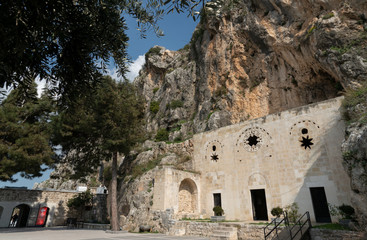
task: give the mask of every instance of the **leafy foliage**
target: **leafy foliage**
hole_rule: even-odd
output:
[[[151,113],[156,114],[159,110],[159,108],[160,102],[156,101],[151,101],[150,106],[150,112],[153,112]]]
[[[224,213],[224,211],[221,206],[215,206],[213,209],[213,210],[215,214],[215,216],[222,216]]]
[[[141,98],[137,96],[133,84],[126,82],[118,83],[109,77],[104,77],[96,91],[93,99],[86,98],[80,98],[75,107],[61,113],[53,119],[54,134],[53,141],[57,144],[61,145],[65,154],[67,154],[67,160],[71,162],[76,171],[74,177],[79,178],[93,172],[99,165],[101,161],[110,159],[114,153],[128,153],[131,147],[138,141],[142,135],[143,104]]]
[[[345,94],[345,97],[343,101],[343,106],[345,110],[344,115],[347,121],[354,122],[359,122],[365,124],[367,123],[367,112],[365,111],[367,99],[367,81],[358,88],[356,89],[348,89]]]
[[[70,208],[74,208],[76,209],[87,206],[92,204],[92,197],[93,197],[90,191],[88,190],[85,192],[83,192],[76,195],[72,198],[68,200],[67,205]]]
[[[283,208],[280,207],[276,207],[271,210],[271,214],[276,217],[279,218],[280,216],[283,212]]]
[[[89,87],[94,86],[99,81],[111,57],[119,68],[119,73],[124,74],[126,70],[127,57],[126,52],[128,38],[125,33],[127,28],[122,14],[127,14],[136,18],[143,37],[145,32],[152,27],[158,35],[162,35],[156,23],[164,13],[162,0],[147,0],[144,5],[138,0],[127,0],[92,1],[82,0],[75,1],[69,0],[65,1],[53,0],[33,0],[31,1],[8,1],[0,3],[0,26],[1,30],[0,45],[0,87],[24,85],[31,82],[34,77],[45,79],[51,84],[54,94],[59,94],[63,97],[84,94]]]
[[[173,109],[180,108],[184,106],[184,105],[183,101],[179,100],[175,100],[171,101],[170,105],[169,103],[167,107]]]
[[[163,128],[161,130],[160,128],[157,132],[155,139],[157,141],[168,141],[169,137],[169,131],[168,133],[167,129]]]
[[[299,208],[297,203],[293,203],[289,205],[288,204],[285,208],[286,213],[287,212],[289,220],[292,223],[296,223],[299,218],[301,215],[299,213]]]
[[[132,175],[132,179],[134,179],[140,176],[146,172],[154,168],[159,165],[159,164],[164,156],[165,155],[160,155],[158,156],[152,160],[142,164],[136,165],[132,168],[131,175]]]
[[[7,98],[0,104],[0,181],[15,181],[12,176],[20,171],[22,177],[30,178],[42,176],[43,164],[49,165],[53,163],[53,150],[49,144],[49,138],[48,123],[50,115],[53,109],[52,101],[45,93],[41,99],[37,98],[37,92],[36,85],[33,81],[27,88],[20,88],[13,90]]]
[[[152,55],[161,55],[160,52],[161,48],[159,47],[152,47],[152,49],[151,47],[145,55],[146,59],[147,58]]]
[[[354,218],[355,211],[353,207],[349,205],[343,204],[342,205],[338,207],[340,211],[340,213],[343,219],[354,219],[355,217]]]

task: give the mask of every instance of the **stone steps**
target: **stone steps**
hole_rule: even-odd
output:
[[[237,232],[237,228],[232,227],[218,226],[213,231],[210,237],[210,240],[236,240],[238,239]]]

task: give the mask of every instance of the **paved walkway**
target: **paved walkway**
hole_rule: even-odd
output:
[[[209,240],[209,238],[188,236],[169,236],[161,234],[145,233],[129,233],[125,232],[112,234],[113,233],[107,233],[102,230],[72,229],[58,228],[24,228],[18,229],[0,228],[0,240],[149,240],[153,239],[172,240]]]

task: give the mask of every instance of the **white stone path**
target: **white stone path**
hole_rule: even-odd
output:
[[[117,234],[107,233],[102,230],[90,230],[76,229],[54,228],[24,228],[18,229],[0,228],[0,240],[148,240],[152,239],[175,240],[207,240],[210,238],[187,236],[169,236],[161,234],[145,233],[115,233]]]

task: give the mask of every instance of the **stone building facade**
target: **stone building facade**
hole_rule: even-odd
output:
[[[80,220],[83,218],[76,211],[68,208],[67,203],[69,199],[75,196],[79,192],[75,191],[41,190],[13,189],[8,189],[0,189],[0,227],[9,227],[11,222],[11,218],[15,209],[19,209],[21,213],[18,220],[21,227],[28,227],[35,226],[39,210],[44,207],[48,208],[48,214],[45,226],[56,226],[65,225],[67,218],[76,218]],[[84,216],[102,222],[106,219],[106,194],[93,194],[93,205],[91,210]]]
[[[194,168],[191,172],[176,170],[168,166],[160,168],[155,178],[153,209],[158,210],[173,209],[176,218],[188,217],[207,218],[213,215],[213,207],[219,205],[223,208],[227,220],[241,220],[245,221],[262,220],[268,220],[272,217],[270,213],[271,209],[278,206],[283,207],[297,202],[300,214],[309,211],[313,222],[329,222],[334,220],[328,210],[328,204],[340,205],[349,204],[351,195],[350,180],[343,167],[340,147],[343,140],[345,127],[341,115],[341,97],[322,102],[274,114],[207,132],[194,135],[193,139],[194,149],[193,164]]]

